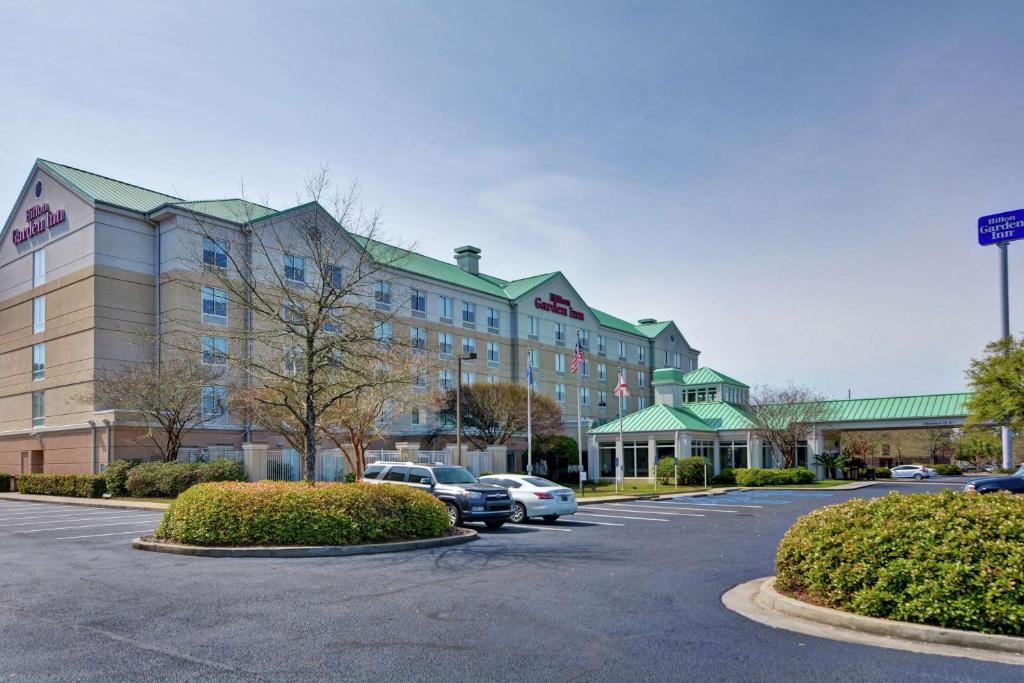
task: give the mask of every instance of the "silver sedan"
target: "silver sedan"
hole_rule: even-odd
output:
[[[514,501],[513,514],[509,521],[516,523],[523,523],[530,517],[539,517],[549,524],[555,522],[560,516],[574,514],[577,510],[577,500],[574,492],[568,488],[537,476],[512,474],[496,474],[479,477],[481,483],[496,484],[508,488]]]

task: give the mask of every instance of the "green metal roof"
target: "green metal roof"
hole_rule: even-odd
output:
[[[179,202],[173,205],[184,210],[242,224],[278,213],[274,209],[239,199],[223,199],[219,200],[205,200],[186,202]]]
[[[181,198],[168,195],[71,167],[45,160],[39,158],[38,163],[47,170],[91,200],[105,203],[135,211],[146,213],[164,204],[180,202]]]
[[[685,407],[702,421],[718,431],[725,431],[750,429],[754,427],[754,421],[748,412],[744,408],[725,402],[688,403]]]
[[[834,400],[825,402],[825,416],[822,421],[831,422],[882,420],[889,419],[910,419],[952,417],[967,417],[966,401],[973,395],[969,393],[950,393],[929,395],[894,397]]]
[[[642,432],[701,431],[706,432],[714,432],[715,428],[706,423],[687,409],[674,408],[659,404],[622,417],[622,432]],[[619,430],[619,419],[617,418],[589,431],[592,434],[617,434]]]
[[[591,308],[591,310],[600,325],[613,329],[635,335],[640,334],[637,327],[627,321],[604,312],[597,309]]]
[[[638,323],[635,327],[640,334],[653,339],[667,328],[673,324],[672,321],[660,321],[652,323]]]
[[[503,288],[506,294],[509,299],[516,299],[542,284],[555,277],[560,274],[557,272],[552,272],[511,281],[504,284]]]
[[[680,380],[683,384],[688,385],[711,384],[724,383],[746,388],[750,388],[746,384],[708,367],[700,367],[681,376]]]

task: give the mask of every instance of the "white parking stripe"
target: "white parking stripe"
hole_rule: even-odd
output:
[[[29,530],[19,530],[12,533],[25,534],[71,529],[89,528],[105,526],[130,525],[144,523],[144,520],[136,520],[132,521],[118,522],[75,526],[48,528]]]
[[[55,519],[67,517],[90,516],[101,516],[115,514],[123,514],[131,511],[117,511],[113,512],[107,511],[91,512],[85,511],[83,512],[63,512],[55,514],[39,515],[25,515],[5,517],[0,517],[0,521],[20,521],[28,519]]]
[[[136,530],[120,532],[114,532],[98,534],[82,535],[67,537],[60,537],[53,540],[66,540],[86,538],[108,536],[129,534],[148,533],[152,533],[156,529],[143,529],[141,530]]]
[[[30,526],[42,524],[61,523],[83,521],[90,521],[106,519],[139,519],[153,517],[153,515],[143,515],[133,514],[131,515],[113,515],[95,516],[75,517],[68,519],[53,519],[52,521],[42,520],[38,520],[8,524],[0,524],[0,528],[23,526]]]
[[[65,512],[77,510],[87,511],[89,509],[82,506],[45,506],[36,504],[23,506],[15,509],[9,509],[4,507],[0,507],[0,515],[9,515],[36,514],[50,512]]]
[[[765,507],[761,505],[739,504],[733,504],[713,502],[707,503],[689,503],[688,505],[694,506],[711,507],[730,507],[753,508],[761,508]],[[667,503],[665,504],[686,505],[685,503]]]
[[[674,507],[673,510],[687,510],[697,512],[713,512],[739,514],[739,511],[735,510],[721,510],[711,509],[710,506],[705,506],[701,507]],[[649,505],[638,505],[628,504],[628,507],[633,508],[656,509],[664,511],[665,510],[663,506],[655,504]],[[627,504],[622,504],[616,503],[615,506],[623,509],[627,509]]]
[[[590,509],[610,512],[621,511],[639,514],[659,514],[677,516],[703,517],[706,515],[692,513],[668,511],[664,510],[654,513],[642,509],[622,507],[618,506],[609,508],[593,506],[590,506]]]
[[[613,526],[622,527],[626,526],[625,524],[617,523],[600,522],[579,520],[574,519],[572,520],[567,520],[574,524],[590,525],[594,525]]]
[[[581,513],[575,513],[579,515],[591,517],[609,518],[628,519],[644,521],[666,522],[671,521],[666,519],[651,518],[614,515],[601,514]]]
[[[534,530],[544,530],[555,531],[572,532],[572,529],[562,528],[558,528],[547,526],[543,526],[527,524],[513,523],[507,523],[507,525],[519,528],[526,528]]]

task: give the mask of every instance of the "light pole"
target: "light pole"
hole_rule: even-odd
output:
[[[462,375],[462,366],[463,360],[476,360],[478,354],[474,353],[460,354],[457,359],[456,403],[456,444],[458,456],[458,465],[462,466],[462,451],[461,447],[462,443],[461,434],[461,397]]]

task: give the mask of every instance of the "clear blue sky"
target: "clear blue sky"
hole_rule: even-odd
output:
[[[357,178],[368,203],[382,208],[389,234],[441,259],[466,242],[482,248],[482,269],[507,278],[561,269],[592,304],[623,317],[673,318],[707,364],[753,384],[803,383],[835,396],[952,391],[964,387],[963,368],[999,330],[996,250],[977,246],[974,226],[978,215],[1024,206],[1024,49],[1020,41],[1024,2],[713,2],[639,3],[564,2],[92,3],[5,2],[0,7],[0,102],[0,205],[10,207],[35,157],[49,158],[190,198],[237,196],[243,179],[249,194],[282,208],[293,203],[305,176],[327,162],[340,185]],[[1024,330],[1024,241],[1011,250],[1012,329]]]

